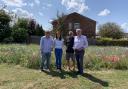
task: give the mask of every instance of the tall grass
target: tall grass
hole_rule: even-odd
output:
[[[128,69],[128,48],[126,47],[124,47],[112,46],[108,47],[91,46],[86,49],[85,49],[84,66],[86,68],[92,69],[96,69],[99,70],[103,68],[112,69]],[[2,45],[1,43],[0,48],[0,63],[17,64],[25,67],[32,68],[39,68],[40,66],[40,61],[41,57],[40,55],[39,46],[37,45],[30,45],[12,44],[6,44]],[[52,67],[55,67],[55,61],[54,50],[52,53],[51,61]],[[63,65],[65,65],[65,51],[63,51]]]
[[[87,47],[85,55],[85,59],[84,62],[85,60],[85,65],[84,65],[86,68],[95,69],[107,68],[108,69],[112,68],[117,69],[128,69],[128,48],[126,47],[111,46],[101,47],[93,46],[88,48]]]
[[[15,64],[19,64],[26,67],[33,68],[39,68],[40,55],[39,51],[39,47],[36,45],[25,45],[15,44],[11,44],[9,45],[0,45],[0,63],[7,63],[11,64],[11,63]]]

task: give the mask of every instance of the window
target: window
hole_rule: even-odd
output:
[[[80,27],[80,23],[74,23],[74,29],[79,29]]]
[[[69,25],[69,30],[73,29],[72,28],[72,23],[67,24]]]

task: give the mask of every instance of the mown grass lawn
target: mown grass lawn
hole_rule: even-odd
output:
[[[63,71],[61,74],[57,73],[54,69],[51,73],[47,73],[41,72],[39,70],[24,68],[26,67],[21,67],[18,65],[12,65],[4,64],[0,64],[0,89],[128,89],[128,70],[108,70],[94,71],[86,70],[84,75],[83,76],[79,75],[76,75],[75,73]]]

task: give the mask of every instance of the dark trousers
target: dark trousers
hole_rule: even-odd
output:
[[[75,55],[77,63],[78,72],[81,74],[83,74],[83,62],[84,54],[84,50],[80,51],[75,51]]]
[[[55,53],[56,61],[56,65],[57,69],[61,69],[62,56],[62,49],[59,49],[55,48]]]

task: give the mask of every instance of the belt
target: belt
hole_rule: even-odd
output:
[[[75,52],[84,52],[84,49],[80,50],[75,49]]]

